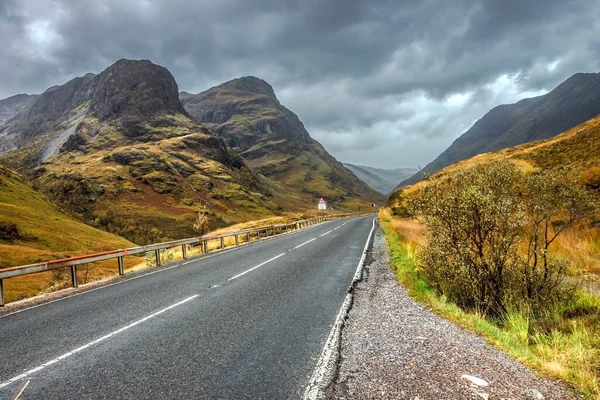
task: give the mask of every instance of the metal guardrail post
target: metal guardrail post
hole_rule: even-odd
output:
[[[223,249],[224,247],[224,239],[222,236],[220,239],[220,248]]]
[[[203,242],[204,246],[204,253],[208,253],[208,240],[204,240]]]
[[[237,234],[233,236],[235,236],[235,244],[238,245],[239,243],[238,235]]]
[[[187,251],[185,243],[183,246],[182,244],[182,257],[183,259],[187,259]]]
[[[123,261],[123,257],[118,257],[118,271],[119,275],[124,275]]]
[[[0,279],[0,307],[4,307],[5,305],[4,300],[4,296],[3,281],[4,280]]]
[[[156,248],[155,253],[156,266],[160,266],[161,264],[160,255],[160,251],[161,250],[157,249]]]
[[[76,288],[78,287],[77,274],[77,267],[76,265],[72,265],[71,268],[72,287]]]
[[[250,242],[250,232],[247,232],[246,235],[246,241],[249,242]]]

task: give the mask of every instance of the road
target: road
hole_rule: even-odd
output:
[[[301,398],[353,277],[373,224],[373,216],[331,221],[303,230],[189,262],[185,264],[20,312],[0,317],[0,399],[12,399],[25,387],[19,399],[136,399],[149,398],[172,399],[278,399]]]

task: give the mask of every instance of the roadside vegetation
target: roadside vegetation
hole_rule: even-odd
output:
[[[516,163],[497,159],[486,163],[475,163],[432,178],[420,185],[395,194],[390,202],[390,207],[381,212],[380,219],[392,253],[396,275],[414,297],[441,315],[485,336],[489,341],[524,363],[571,384],[589,398],[600,398],[600,299],[580,286],[584,274],[588,280],[591,272],[600,270],[600,261],[594,253],[598,242],[598,196],[593,188],[578,183],[571,171],[562,169],[524,170]],[[577,246],[584,251],[572,258]]]

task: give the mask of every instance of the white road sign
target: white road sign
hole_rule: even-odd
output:
[[[324,199],[322,198],[321,197],[318,203],[318,209],[320,210],[324,210],[328,207],[326,207],[326,203]]]

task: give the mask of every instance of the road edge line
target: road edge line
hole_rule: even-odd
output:
[[[334,323],[311,378],[307,385],[303,396],[303,400],[319,400],[327,398],[327,391],[333,382],[336,376],[338,363],[340,356],[340,348],[342,331],[352,306],[354,296],[353,294],[355,285],[362,280],[363,269],[368,249],[371,243],[377,217],[372,220],[372,227],[367,239],[363,252],[351,284],[348,289],[346,296]]]

